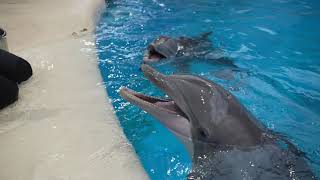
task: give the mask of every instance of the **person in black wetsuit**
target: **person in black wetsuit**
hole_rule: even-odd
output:
[[[19,57],[4,50],[0,49],[0,109],[5,107],[10,104],[14,102],[18,99],[18,94],[19,90],[17,84],[22,82],[26,80],[32,76],[32,69],[30,64],[25,60]]]
[[[6,77],[0,76],[0,109],[1,109],[9,105],[14,102],[18,99],[18,94],[19,90],[17,84],[14,82],[5,78]]]

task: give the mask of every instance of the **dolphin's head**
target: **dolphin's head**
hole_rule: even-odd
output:
[[[143,59],[144,63],[151,63],[160,61],[162,59],[169,58],[175,56],[178,50],[178,45],[176,40],[166,36],[160,36],[160,37],[153,41],[148,47],[145,52],[144,57]]]
[[[256,145],[260,143],[262,135],[261,129],[259,125],[246,109],[239,103],[233,95],[217,84],[197,76],[187,75],[171,75],[167,76],[159,72],[147,65],[142,65],[141,69],[147,78],[154,84],[168,95],[171,99],[165,100],[140,94],[126,88],[122,88],[120,92],[123,98],[136,105],[154,116],[168,128],[175,133],[191,139],[193,144],[198,142],[203,143],[225,145],[238,145],[245,146]]]

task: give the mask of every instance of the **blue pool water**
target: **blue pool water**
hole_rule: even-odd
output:
[[[264,124],[269,128],[285,135],[311,159],[310,164],[319,177],[320,171],[320,36],[320,0],[256,0],[252,1],[226,0],[117,0],[109,2],[106,10],[103,14],[96,31],[99,59],[99,66],[110,98],[126,135],[134,147],[146,171],[152,179],[184,179],[191,167],[191,162],[183,145],[167,130],[153,118],[144,112],[120,98],[118,91],[121,86],[125,86],[146,94],[159,96],[163,95],[159,90],[144,78],[139,68],[145,47],[155,38],[160,35],[181,36],[194,36],[202,32],[213,31],[211,38],[215,46],[224,50],[243,71],[239,72],[233,72],[229,78],[217,74],[226,74],[223,68],[197,61],[192,62],[192,73],[200,75],[219,83],[229,90]],[[169,63],[163,63],[155,67],[168,75],[176,71]]]

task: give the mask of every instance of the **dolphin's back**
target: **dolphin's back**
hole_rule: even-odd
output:
[[[250,179],[257,180],[258,179],[262,180],[277,179],[281,180],[290,179],[301,179],[305,180],[312,179],[316,179],[303,157],[289,150],[282,149],[274,144],[270,144],[248,149],[234,149],[215,151],[211,154],[203,155],[193,160],[194,161],[193,168],[193,175],[200,176],[202,180],[221,179],[231,180]]]

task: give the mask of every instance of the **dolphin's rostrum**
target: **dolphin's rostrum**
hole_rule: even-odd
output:
[[[192,172],[189,174],[188,179],[315,179],[314,175],[307,164],[302,153],[298,150],[288,141],[276,135],[258,122],[234,96],[220,85],[197,76],[189,75],[173,75],[167,76],[159,72],[147,65],[142,65],[141,69],[147,78],[168,95],[172,99],[162,99],[141,94],[126,88],[120,89],[120,95],[125,99],[141,108],[155,117],[184,142],[192,157]]]

